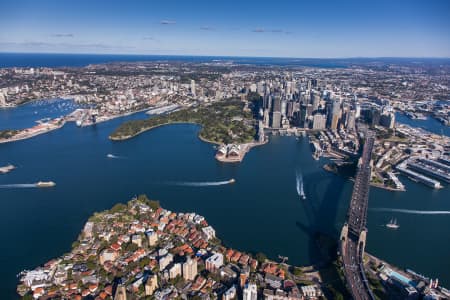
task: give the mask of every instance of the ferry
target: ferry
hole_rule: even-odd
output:
[[[15,166],[14,166],[10,164],[9,165],[2,167],[0,167],[0,174],[5,174],[15,169]]]
[[[387,224],[386,225],[387,228],[394,229],[398,229],[400,226],[397,224],[397,220],[395,219],[391,219],[389,223]]]
[[[56,183],[52,181],[45,182],[41,181],[40,181],[35,184],[37,188],[38,187],[52,187],[56,185]]]
[[[228,184],[232,184],[235,183],[235,179],[233,178],[228,181],[230,183]]]

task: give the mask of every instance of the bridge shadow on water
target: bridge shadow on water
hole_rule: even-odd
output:
[[[345,183],[348,179],[348,176],[343,176],[327,174],[325,184],[323,171],[319,171],[308,175],[307,181],[310,183],[305,186],[314,188],[307,191],[308,199],[301,200],[307,219],[304,221],[297,221],[296,226],[309,236],[308,243],[308,249],[309,259],[319,273],[326,287],[325,292],[329,297],[334,299],[340,294],[346,299],[350,296],[347,291],[344,284],[341,279],[337,265],[338,242],[341,228],[343,224],[344,220],[338,220],[340,206],[348,207],[340,201],[346,201]]]

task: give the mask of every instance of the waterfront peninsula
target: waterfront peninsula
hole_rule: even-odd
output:
[[[279,263],[270,260],[262,253],[252,254],[225,247],[217,237],[214,228],[210,226],[205,218],[195,213],[176,213],[162,208],[157,201],[149,200],[146,196],[142,195],[125,204],[117,204],[109,210],[94,214],[85,225],[77,240],[73,244],[70,252],[31,271],[23,271],[20,275],[20,282],[16,291],[25,299],[32,298],[57,298],[78,299],[89,297],[104,299],[150,299],[202,299],[221,296],[230,299],[252,293],[267,296],[282,295],[291,299],[315,299],[329,293],[342,298],[341,292],[336,290],[331,286],[325,286],[319,272],[311,267],[297,267],[288,265],[285,260]]]
[[[66,122],[64,118],[55,118],[55,119],[47,121],[38,122],[38,124],[30,128],[23,129],[19,130],[12,129],[0,130],[0,144],[22,140],[34,137],[35,136],[47,133],[54,130],[58,129],[64,126],[65,122]]]
[[[265,143],[264,132],[260,129],[259,136],[259,141],[255,141],[256,133],[256,123],[251,112],[255,110],[251,101],[243,101],[239,99],[228,99],[199,107],[192,107],[165,114],[158,115],[144,120],[133,120],[125,122],[118,127],[109,137],[112,140],[117,141],[129,139],[144,132],[161,126],[182,123],[191,123],[200,125],[201,129],[198,135],[200,139],[206,142],[212,143],[220,146],[215,157],[218,160],[224,162],[240,162],[248,151],[255,146]]]
[[[254,121],[252,117],[251,111],[243,101],[236,99],[231,99],[199,107],[189,108],[163,115],[156,116],[145,120],[134,120],[123,123],[110,135],[110,139],[115,140],[123,140],[131,138],[145,131],[164,125],[178,123],[194,123],[203,126],[199,133],[199,137],[206,141],[217,144],[244,143],[253,141],[256,132],[254,128]]]
[[[161,207],[158,201],[149,200],[144,194],[125,204],[117,204],[109,210],[91,216],[69,252],[34,269],[21,272],[17,292],[25,299],[47,299],[51,298],[78,299],[89,297],[97,299],[208,299],[242,299],[251,294],[266,299],[342,299],[349,297],[342,282],[342,263],[325,258],[319,266],[298,267],[287,264],[287,257],[279,256],[281,263],[268,259],[264,254],[244,252],[227,247],[217,238],[216,232],[203,216],[193,213],[176,213]],[[398,286],[407,286],[411,290],[411,281],[417,282],[415,293],[426,295],[433,293],[443,297],[450,296],[449,290],[439,287],[437,282],[411,271],[405,272],[373,256],[365,254],[366,275],[376,296],[383,300],[387,294],[401,296],[404,291]],[[323,246],[331,243],[322,237],[322,249],[335,246]]]

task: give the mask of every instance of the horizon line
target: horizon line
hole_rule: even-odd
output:
[[[450,59],[450,57],[440,56],[364,56],[324,57],[303,57],[281,56],[266,56],[228,55],[192,54],[155,54],[133,53],[94,53],[84,52],[80,53],[68,52],[39,52],[17,51],[12,52],[10,51],[0,51],[0,54],[34,54],[67,55],[93,55],[130,56],[157,56],[180,57],[205,57],[242,58],[260,58],[283,59],[334,59],[338,60],[349,59]]]

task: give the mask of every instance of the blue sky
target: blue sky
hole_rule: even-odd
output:
[[[389,0],[366,1],[360,0],[298,1],[232,1],[204,1],[100,0],[53,1],[47,0],[0,0],[0,52],[110,53],[125,54],[210,55],[245,56],[306,57],[450,57],[450,0]]]

